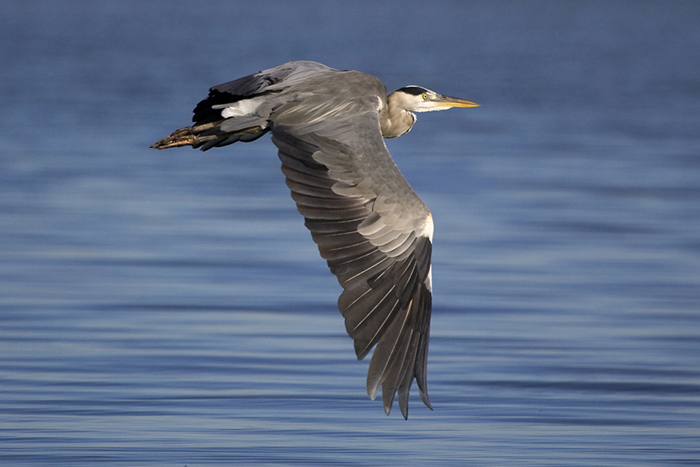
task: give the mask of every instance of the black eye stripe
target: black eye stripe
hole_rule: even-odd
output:
[[[397,90],[408,94],[419,96],[418,95],[429,92],[430,91],[426,89],[418,86],[407,86]]]

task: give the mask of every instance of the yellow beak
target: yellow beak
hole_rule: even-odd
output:
[[[479,104],[469,101],[457,98],[445,96],[441,96],[438,101],[441,105],[444,105],[444,109],[458,107],[462,108],[477,107],[479,106]]]

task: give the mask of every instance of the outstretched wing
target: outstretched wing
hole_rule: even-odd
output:
[[[307,61],[292,61],[276,67],[265,70],[225,83],[210,88],[208,97],[197,104],[193,112],[193,122],[198,125],[221,121],[222,117],[222,110],[228,104],[232,104],[244,100],[280,91],[312,75],[322,72],[336,71],[319,63]]]
[[[347,331],[353,339],[357,358],[362,360],[376,344],[369,368],[367,383],[368,394],[374,400],[381,385],[384,410],[389,415],[396,392],[403,417],[407,417],[409,389],[415,378],[423,401],[430,408],[427,390],[426,371],[431,310],[431,270],[430,262],[433,225],[430,213],[397,168],[386,147],[380,129],[377,97],[372,96],[341,102],[342,112],[324,96],[318,96],[318,102],[313,97],[279,109],[272,116],[272,141],[278,148],[284,174],[294,200],[323,257],[343,288],[338,304],[345,321]]]

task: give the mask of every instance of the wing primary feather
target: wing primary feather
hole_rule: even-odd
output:
[[[427,386],[427,361],[429,337],[429,328],[431,309],[431,295],[424,284],[420,284],[420,309],[424,312],[422,322],[418,324],[417,328],[421,334],[419,340],[417,352],[417,357],[414,368],[415,378],[418,386],[421,399],[426,406],[432,410],[428,395]]]
[[[411,331],[411,337],[406,359],[403,366],[400,382],[398,387],[399,405],[401,412],[406,420],[408,417],[408,402],[411,385],[414,377],[414,368],[417,354],[419,334],[412,330]]]
[[[391,308],[383,307],[385,310],[382,315],[376,314],[375,318],[378,319],[384,318],[381,324],[376,327],[376,331],[372,334],[360,333],[356,333],[354,339],[355,339],[354,344],[355,350],[358,360],[362,360],[367,355],[374,345],[378,343],[385,334],[387,329],[396,317],[394,311],[400,303],[395,299]],[[371,331],[375,326],[368,326]],[[381,308],[374,308],[381,311]],[[377,349],[375,349],[375,356],[377,352]]]
[[[389,298],[390,298],[395,287],[392,285],[386,293],[378,300],[374,304],[354,326],[350,328],[350,332],[354,334],[364,325],[369,323],[367,321],[376,316],[375,313],[377,310],[381,310],[381,305]],[[387,313],[387,316],[382,319],[382,324],[376,327],[377,330],[370,341],[374,339],[380,331],[383,325],[386,323],[390,313]],[[356,301],[347,308],[350,308],[358,302]],[[363,295],[361,298],[367,297],[372,295]],[[374,292],[377,289],[370,289],[370,292]],[[370,326],[370,329],[374,329],[375,326]]]
[[[398,313],[401,314],[400,319],[395,319],[389,326],[385,335],[386,339],[382,340],[377,346],[372,357],[368,371],[367,386],[368,395],[373,399],[375,398],[379,388],[385,380],[386,374],[386,370],[390,362],[391,356],[398,344],[401,331],[405,325],[406,320],[408,316],[408,312],[405,308]],[[391,406],[387,408],[385,404],[385,411],[390,410]],[[393,392],[391,395],[393,401]]]
[[[385,263],[389,263],[390,261],[388,257],[383,257],[380,261],[371,263],[369,266],[364,269],[358,271],[353,275],[349,277],[343,279],[342,283],[349,283],[360,278],[365,276],[371,271],[376,268],[384,267],[385,268],[389,266],[389,264],[385,265]]]
[[[406,329],[410,311],[406,315],[406,319],[399,333],[399,335],[389,360],[387,364],[382,384],[382,396],[385,413],[389,415],[392,407],[396,392],[401,382],[401,378],[406,362],[406,358],[409,350],[409,346],[406,341],[410,342],[410,338],[412,333],[411,329]],[[407,414],[403,416],[406,418]]]

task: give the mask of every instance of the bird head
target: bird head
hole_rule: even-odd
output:
[[[390,96],[390,105],[396,106],[404,110],[411,112],[425,112],[443,110],[456,107],[476,107],[480,105],[466,100],[441,95],[435,92],[420,86],[411,85],[399,89],[393,92]]]

